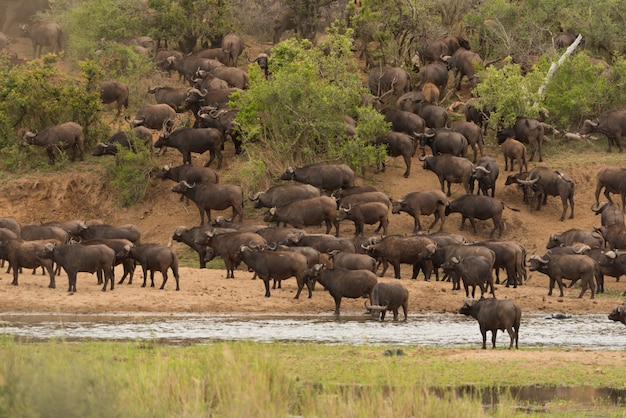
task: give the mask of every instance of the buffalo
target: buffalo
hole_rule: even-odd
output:
[[[176,291],[180,291],[179,282],[178,259],[175,253],[171,248],[155,244],[143,244],[138,246],[126,247],[127,257],[135,260],[141,264],[143,275],[143,282],[142,287],[146,287],[147,282],[148,270],[150,273],[151,287],[155,287],[154,282],[154,275],[155,271],[160,271],[163,278],[162,284],[159,290],[163,290],[168,278],[168,270],[172,270],[176,283]],[[123,278],[119,283],[123,283]]]
[[[370,296],[372,290],[379,280],[373,272],[366,270],[350,270],[339,268],[327,269],[323,264],[318,264],[313,267],[306,270],[305,276],[307,281],[312,282],[318,282],[328,291],[335,301],[335,306],[334,315],[340,315],[341,298],[357,298]]]
[[[76,280],[78,272],[83,272],[94,273],[100,271],[104,272],[104,285],[101,291],[105,291],[110,280],[110,289],[114,290],[113,269],[116,256],[115,251],[108,246],[103,244],[93,245],[69,244],[71,245],[60,245],[52,243],[47,243],[41,251],[37,253],[38,257],[52,260],[53,262],[62,267],[68,276],[68,292],[76,292]]]
[[[455,132],[461,133],[466,139],[469,145],[473,151],[473,162],[476,163],[478,156],[478,152],[480,152],[480,156],[483,157],[483,147],[484,143],[483,138],[483,134],[480,126],[472,122],[460,120],[452,122],[450,129]]]
[[[625,304],[621,304],[617,306],[616,306],[608,316],[608,319],[615,321],[620,322],[626,325],[626,306]]]
[[[241,245],[259,246],[263,246],[267,244],[264,238],[257,234],[252,232],[234,232],[216,233],[212,230],[206,232],[202,238],[197,240],[195,244],[202,245],[206,245],[210,247],[210,252],[207,248],[205,260],[207,262],[212,260],[215,256],[219,256],[223,259],[227,273],[226,278],[234,278],[234,270],[241,261],[240,252]]]
[[[516,302],[510,299],[504,300],[498,300],[493,298],[477,300],[466,299],[463,305],[458,312],[472,317],[478,321],[483,340],[482,349],[486,349],[486,337],[487,331],[491,331],[492,335],[492,346],[495,350],[496,344],[496,336],[498,330],[505,330],[508,332],[510,339],[509,349],[511,349],[514,342],[516,350],[518,348],[519,332],[522,311]]]
[[[614,224],[624,225],[624,214],[622,210],[615,204],[610,202],[606,202],[599,206],[599,207],[595,204],[592,205],[591,210],[597,215],[601,215],[601,225],[605,227],[610,226]]]
[[[137,143],[134,141],[139,140],[152,153],[153,148],[152,137],[152,133],[149,129],[142,126],[138,126],[128,132],[124,131],[119,131],[109,137],[105,143],[98,143],[92,152],[92,156],[113,155],[117,155],[118,151],[118,145],[126,149],[136,152],[137,150]]]
[[[270,279],[281,281],[290,277],[296,277],[297,285],[298,289],[293,299],[299,299],[300,294],[305,284],[308,290],[308,297],[312,298],[312,282],[306,279],[306,271],[308,267],[308,262],[305,256],[297,252],[285,251],[272,251],[247,244],[240,247],[239,252],[241,259],[251,269],[263,280],[265,287],[265,297],[270,297],[269,283]]]
[[[402,307],[405,321],[407,320],[408,303],[409,293],[407,289],[402,284],[394,282],[378,282],[373,288],[370,294],[370,304],[365,303],[365,307],[369,312],[373,319],[379,319],[383,322],[387,311],[392,311],[394,321],[398,319],[399,308]]]
[[[320,189],[324,190],[333,191],[342,188],[348,188],[354,186],[355,175],[353,170],[348,166],[344,164],[334,164],[316,163],[296,168],[288,167],[284,173],[280,177],[281,180],[294,180],[301,183],[310,184]]]
[[[19,273],[22,267],[35,269],[40,266],[49,274],[49,288],[56,288],[55,277],[55,272],[52,261],[48,259],[40,257],[39,254],[47,244],[61,244],[60,241],[53,239],[25,240],[17,238],[0,242],[0,255],[3,260],[7,260],[9,265],[9,270],[13,269],[13,280],[11,284],[17,286]]]
[[[382,234],[386,236],[389,221],[388,220],[388,213],[389,209],[388,205],[378,202],[365,202],[360,204],[350,205],[346,207],[340,206],[337,212],[336,236],[339,236],[339,222],[347,218],[355,223],[355,235],[364,236],[364,225],[366,224],[370,225],[379,222],[379,224],[374,233],[378,233],[382,228]]]
[[[496,181],[499,175],[499,168],[494,158],[489,156],[485,156],[480,158],[478,165],[474,168],[472,172],[471,191],[473,191],[474,185],[474,180],[478,181],[477,193],[482,192],[483,196],[488,196],[488,191],[491,190],[491,197],[493,198],[495,194]]]
[[[408,178],[411,170],[412,158],[415,154],[417,146],[417,142],[409,135],[401,132],[387,132],[376,139],[376,144],[385,146],[387,155],[393,157],[402,156],[404,160],[406,168],[403,177]],[[381,171],[385,172],[386,165],[384,160],[379,164],[383,165]]]
[[[447,182],[447,196],[451,196],[451,183],[459,183],[463,185],[466,193],[470,193],[470,183],[472,174],[473,166],[471,162],[465,158],[461,157],[457,157],[449,154],[420,157],[423,162],[423,168],[436,174],[439,180],[442,192],[445,192],[444,182]]]
[[[498,142],[500,145],[508,138],[513,138],[519,141],[530,145],[531,152],[529,160],[533,161],[536,149],[539,155],[539,162],[542,162],[542,154],[541,150],[544,139],[544,125],[540,122],[534,119],[518,117],[514,125],[509,128],[500,130],[497,134]]]
[[[421,135],[420,136],[420,147],[422,150],[422,155],[425,155],[425,146],[428,145],[431,149],[433,157],[434,156],[442,154],[448,154],[460,157],[467,157],[468,141],[462,133],[457,132],[446,129],[439,129],[437,130],[430,130]]]
[[[390,235],[385,237],[379,242],[372,244],[362,245],[369,255],[376,259],[380,258],[393,265],[394,271],[394,275],[396,279],[401,279],[400,266],[401,262],[415,265],[424,259],[430,258],[435,251],[437,247],[436,243],[428,237],[415,235],[413,236],[406,236]],[[412,279],[415,279],[418,272],[414,269]],[[386,273],[384,268],[380,275],[381,277]]]
[[[55,151],[59,149],[63,150],[72,149],[72,161],[74,161],[77,151],[81,162],[84,158],[84,138],[82,126],[74,122],[69,122],[54,126],[49,126],[38,132],[33,132],[29,131],[24,134],[24,141],[30,145],[37,145],[45,148],[51,165],[55,163]]]
[[[199,257],[199,268],[206,268],[206,260],[207,246],[197,243],[202,240],[206,232],[210,231],[214,228],[209,225],[203,225],[190,228],[182,226],[177,227],[172,235],[172,239],[175,241],[184,243],[196,252]]]
[[[539,210],[543,199],[544,204],[547,196],[560,196],[563,208],[560,221],[564,220],[567,210],[569,201],[570,208],[570,219],[574,219],[574,199],[575,183],[572,178],[562,172],[545,167],[538,166],[531,170],[527,180],[519,180],[517,181],[525,187],[525,194],[534,191],[531,201],[530,207],[531,211],[535,209]]]
[[[326,226],[326,235],[330,232],[332,225],[335,224],[338,230],[338,225],[335,220],[336,214],[336,203],[333,198],[326,196],[321,196],[295,201],[287,204],[281,207],[273,207],[264,215],[264,222],[272,222],[289,224],[296,228],[302,228],[306,226],[318,225],[324,222]]]
[[[33,50],[35,58],[41,57],[42,47],[51,47],[53,52],[58,53],[63,49],[63,32],[61,28],[58,24],[51,22],[39,22],[32,25],[21,25],[20,28],[22,31],[22,36],[31,39]]]
[[[368,86],[371,92],[374,96],[381,97],[387,94],[391,94],[397,97],[411,90],[411,79],[409,73],[401,68],[378,66],[369,70],[368,75]]]
[[[138,111],[135,118],[131,120],[127,115],[125,119],[132,127],[141,126],[151,129],[161,129],[166,121],[167,120],[172,120],[176,114],[175,110],[167,104],[145,104]]]
[[[102,103],[105,104],[116,103],[117,112],[117,116],[120,115],[122,107],[128,108],[129,89],[127,84],[116,81],[104,81],[99,83],[100,97]]]
[[[514,162],[516,159],[519,165],[519,169],[520,175],[523,170],[528,171],[528,166],[526,158],[526,148],[524,144],[512,138],[507,138],[502,142],[501,147],[502,151],[505,162],[505,170],[509,172],[509,160],[510,162],[510,171],[514,171]]]
[[[494,265],[493,260],[480,256],[469,256],[462,258],[452,257],[441,265],[444,272],[452,272],[457,276],[457,280],[462,279],[466,294],[466,297],[469,297],[469,287],[472,286],[472,297],[475,297],[475,287],[479,286],[481,293],[481,298],[483,298],[488,286],[491,288],[491,294],[495,299],[495,293],[492,272]]]
[[[244,48],[244,44],[241,38],[237,34],[231,33],[224,36],[222,40],[221,45],[222,51],[226,54],[228,58],[227,65],[232,67],[236,67],[238,59]]]
[[[397,214],[405,212],[414,218],[414,227],[413,232],[414,234],[422,230],[421,224],[419,218],[420,215],[430,215],[434,214],[435,218],[427,230],[432,229],[437,222],[442,221],[438,231],[443,231],[445,220],[445,208],[448,202],[446,195],[441,191],[424,191],[422,192],[411,192],[404,196],[399,200],[392,200],[392,213]]]
[[[240,223],[243,218],[243,196],[240,187],[232,184],[214,184],[196,183],[190,184],[183,180],[173,187],[172,191],[183,195],[195,203],[200,213],[201,225],[204,225],[204,215],[207,214],[207,222],[211,222],[211,210],[224,210],[228,208],[232,208],[232,212],[231,221],[238,215]]]
[[[502,219],[502,212],[505,207],[517,212],[520,210],[509,206],[501,200],[487,196],[479,195],[464,195],[448,203],[446,207],[446,217],[451,213],[461,213],[462,219],[460,230],[464,229],[465,220],[469,219],[473,229],[474,234],[477,234],[477,229],[475,223],[475,219],[484,220],[493,219],[494,227],[489,236],[493,236],[497,229],[500,237],[504,229],[504,223]]]
[[[583,244],[587,245],[591,248],[604,248],[605,244],[603,236],[598,231],[589,231],[573,228],[559,234],[551,234],[545,249],[551,249],[557,247],[571,246],[575,244]]]
[[[217,169],[221,168],[223,157],[221,150],[224,138],[221,132],[214,128],[194,128],[184,127],[173,131],[166,129],[161,134],[154,145],[155,148],[170,147],[178,149],[181,153],[183,158],[183,164],[192,164],[191,159],[191,153],[199,153],[210,152],[210,159],[203,165],[208,168],[217,156]]]
[[[249,199],[254,202],[254,208],[262,208],[281,207],[294,201],[299,200],[316,197],[320,197],[320,191],[317,187],[307,184],[295,185],[297,184],[279,184],[272,187],[266,191],[248,195]]]
[[[607,136],[608,142],[608,152],[611,152],[611,147],[614,143],[618,148],[621,153],[623,150],[621,143],[621,138],[626,132],[626,110],[610,110],[600,114],[600,115],[592,120],[585,120],[581,132],[583,134],[587,134],[592,132],[596,132]]]
[[[583,254],[547,254],[542,257],[535,255],[530,258],[529,271],[538,271],[548,276],[550,280],[548,295],[551,297],[555,282],[559,285],[560,295],[563,298],[563,278],[572,280],[572,284],[576,281],[580,279],[582,283],[582,289],[579,298],[582,298],[587,288],[590,288],[591,294],[591,299],[593,299],[595,294],[595,286],[594,279],[598,266],[597,262],[592,258]]]
[[[610,196],[611,193],[616,194],[620,194],[621,198],[622,208],[626,208],[626,168],[608,166],[610,167],[603,167],[598,170],[596,174],[596,184],[595,197],[596,205],[599,205],[599,196],[604,188],[604,194],[610,203],[614,203]]]

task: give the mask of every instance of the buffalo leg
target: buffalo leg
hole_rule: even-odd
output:
[[[481,325],[480,328],[480,329],[482,336],[483,343],[482,345],[482,349],[486,349],[486,335],[487,331],[485,327],[486,326]]]
[[[265,289],[265,297],[270,297],[270,287],[269,282],[270,278],[268,277],[263,277],[262,279],[264,283]]]
[[[163,290],[166,283],[168,279],[167,269],[166,269],[162,271],[163,280],[162,284],[160,288],[160,290]]]
[[[497,328],[494,328],[492,331],[492,348],[496,349],[496,344]]]

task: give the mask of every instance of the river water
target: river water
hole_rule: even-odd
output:
[[[69,341],[84,340],[106,340],[119,341],[142,340],[156,340],[164,344],[199,344],[217,341],[247,340],[261,342],[289,342],[362,345],[456,347],[480,347],[482,341],[478,323],[470,317],[458,314],[414,314],[406,321],[375,321],[361,315],[343,315],[337,318],[332,315],[305,315],[301,316],[229,314],[174,314],[160,315],[146,314],[86,315],[1,313],[0,318],[0,332],[27,340],[65,339]],[[560,315],[528,315],[523,316],[520,328],[519,347],[560,348],[601,350],[622,350],[626,348],[626,327],[608,319],[606,315],[596,314],[575,315],[557,320]],[[508,347],[509,339],[507,332],[498,331],[497,347]],[[488,332],[488,348],[492,334]]]

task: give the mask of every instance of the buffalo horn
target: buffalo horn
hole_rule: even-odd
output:
[[[174,234],[174,235],[179,236],[181,236],[183,232],[187,230],[187,228],[183,226],[179,226],[175,229]]]
[[[277,249],[277,244],[274,242],[270,243],[267,246],[269,250],[274,251]]]
[[[609,251],[605,253],[606,256],[610,258],[615,259],[617,255],[615,251]]]
[[[541,177],[538,177],[531,180],[522,180],[518,179],[517,182],[523,185],[532,185],[536,183],[540,178]]]
[[[461,261],[456,257],[452,257],[450,260],[452,263],[457,264]]]
[[[184,180],[181,182],[188,188],[194,188],[196,184],[197,183],[194,183],[191,185]]]
[[[591,247],[585,244],[581,244],[573,246],[573,251],[577,254],[582,254],[587,251],[591,249]]]
[[[418,158],[420,161],[425,161],[427,158],[428,157],[424,154],[421,155],[419,155]]]
[[[271,207],[269,211],[270,215],[274,216],[276,213],[276,207]]]
[[[597,122],[592,121],[588,119],[586,120],[585,120],[583,124],[585,125],[589,125],[593,127],[596,127],[600,124]]]
[[[477,165],[476,170],[480,170],[486,173],[486,174],[490,174],[492,172],[485,167],[483,166],[478,166]]]
[[[249,192],[248,196],[250,201],[257,201],[259,198],[261,194],[261,192],[257,192],[256,194],[252,195],[252,192]]]

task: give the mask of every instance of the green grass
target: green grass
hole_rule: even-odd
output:
[[[448,349],[406,347],[404,356],[385,357],[385,347],[332,346],[311,344],[266,344],[247,342],[226,342],[189,346],[162,346],[153,341],[123,343],[103,342],[68,343],[61,341],[26,343],[0,337],[0,417],[283,417],[292,416],[391,417],[418,416],[422,417],[541,416],[577,416],[588,409],[593,416],[621,416],[623,410],[601,401],[591,406],[560,402],[553,405],[520,406],[506,391],[506,387],[526,385],[624,387],[625,366],[591,366],[564,361],[541,365],[541,360],[507,358],[494,361],[472,359],[471,353],[464,359],[447,357]],[[466,385],[476,388],[502,388],[498,403],[483,405],[484,398],[459,389]],[[554,358],[559,358],[560,350],[554,350]]]

